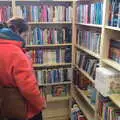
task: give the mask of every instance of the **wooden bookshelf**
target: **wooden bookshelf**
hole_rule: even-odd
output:
[[[94,111],[95,111],[95,105],[91,104],[90,100],[86,95],[86,93],[87,95],[86,90],[82,90],[75,86],[77,90],[83,97],[87,102]]]
[[[63,1],[59,0],[52,0],[47,2],[51,2],[72,2],[74,0],[61,0]],[[35,0],[16,0],[17,1],[24,1],[28,2],[33,1],[34,3]],[[45,2],[46,2],[45,0],[37,0],[36,1]]]
[[[105,26],[105,28],[111,30],[120,31],[120,28],[116,27],[109,26]]]
[[[108,59],[103,59],[102,61],[106,64],[110,66],[119,71],[120,71],[120,64],[115,61]]]
[[[120,109],[120,94],[112,94],[110,97],[110,98]]]
[[[77,45],[74,46],[79,49],[80,49],[85,52],[94,57],[100,59],[100,55],[99,55],[94,52],[93,52],[90,50],[84,47]]]
[[[70,97],[69,95],[61,97],[52,97],[51,92],[49,96],[49,94],[45,92],[45,93],[47,97],[47,108],[48,109],[44,110],[48,112],[44,115],[43,113],[43,117],[46,119],[44,120],[64,120],[64,119],[68,120],[69,114],[69,103]],[[13,11],[15,17],[17,14],[18,13],[14,11],[16,11],[18,6],[33,5],[37,6],[41,5],[41,6],[45,5],[58,6],[72,6],[73,4],[73,0],[12,0],[14,7]],[[28,21],[29,27],[30,25],[29,32],[33,28],[37,26],[40,26],[42,28],[47,28],[51,27],[55,28],[68,27],[72,29],[72,25],[73,21],[69,20],[70,21],[62,21],[58,22],[54,20],[56,19],[54,17],[53,20],[55,22],[40,22]],[[71,68],[72,66],[72,62],[70,63],[51,63],[45,64],[33,64],[33,66],[36,70],[47,69],[56,69],[60,67],[65,68]],[[53,49],[64,47],[70,46],[72,49],[72,41],[71,43],[59,44],[55,44],[37,45],[29,45],[25,46],[30,50],[35,49],[42,49],[46,48]],[[57,85],[67,85],[71,86],[71,81],[67,81],[67,82],[54,83],[50,83],[40,84],[41,87],[45,88],[45,90],[46,92],[48,88]]]
[[[72,43],[67,43],[63,44],[52,44],[40,45],[28,45],[25,47],[30,48],[40,48],[53,47],[57,47],[68,46],[72,46]]]
[[[51,83],[41,84],[38,86],[49,86],[60,85],[71,84],[73,82],[69,81],[67,82],[63,82]]]
[[[85,71],[81,68],[80,68],[76,65],[74,66],[83,74],[94,84],[95,83],[95,79],[94,81],[93,78]]]
[[[70,96],[57,97],[53,97],[50,95],[51,96],[47,96],[47,102],[56,102],[60,101],[69,100]]]
[[[33,66],[36,68],[41,68],[46,67],[44,68],[48,67],[52,67],[65,66],[71,66],[73,64],[71,63],[56,63],[54,64],[34,64]]]
[[[77,25],[81,25],[85,26],[90,27],[102,28],[102,25],[94,24],[82,23],[78,23],[76,22]]]
[[[46,23],[46,25],[50,24],[54,25],[55,24],[67,24],[65,25],[70,24],[72,24],[72,22],[28,22],[29,25],[34,25],[38,24],[41,25],[45,25]]]
[[[110,11],[109,10],[109,0],[94,0],[90,1],[84,0],[86,1],[82,0],[76,2],[76,13],[77,11],[77,6],[81,4],[89,4],[95,3],[99,1],[103,2],[103,8],[102,13],[103,11],[102,25],[95,24],[81,23],[77,22],[78,18],[77,19],[77,14],[75,14],[76,16],[74,20],[75,21],[74,30],[73,28],[74,32],[73,33],[75,34],[73,39],[74,51],[73,53],[76,54],[75,58],[76,57],[73,62],[73,69],[74,67],[76,68],[94,84],[95,82],[91,76],[85,71],[82,69],[78,67],[75,60],[77,60],[77,54],[75,53],[80,50],[83,51],[89,55],[100,60],[99,65],[103,67],[108,66],[115,69],[120,72],[120,64],[108,58],[109,54],[109,47],[110,39],[113,39],[120,40],[120,28],[116,27],[108,26],[109,16]],[[95,106],[91,106],[89,99],[85,96],[84,91],[83,91],[78,88],[74,89],[75,92],[71,94],[73,95],[72,96],[76,101],[80,108],[83,112],[88,120],[92,119],[99,120],[103,120],[102,117],[98,116],[98,110],[99,94],[100,94],[97,90],[97,95],[96,104]],[[100,30],[101,35],[100,48],[100,53],[99,55],[93,52],[86,48],[79,45],[78,46],[78,41],[76,40],[78,36],[78,30],[83,30],[81,29],[89,31]],[[110,98],[120,109],[120,94],[116,95],[114,95],[110,96]],[[84,104],[85,102],[86,101],[93,110],[94,108],[95,114],[95,116],[91,116],[93,117],[91,119],[90,111],[87,110],[89,108],[87,104],[86,106],[87,106],[86,110]],[[75,94],[75,93],[76,91],[80,93],[81,96],[80,97],[78,93]],[[84,99],[85,100],[81,101],[82,97],[81,99],[82,96]],[[80,35],[82,36],[82,32]]]
[[[103,8],[103,14],[102,25],[94,24],[78,23],[77,20],[77,12],[76,14],[78,4],[83,4],[89,2],[90,2],[90,4],[101,0],[91,0],[93,1],[87,0],[8,0],[2,0],[1,2],[0,0],[0,5],[8,5],[12,6],[12,10],[13,16],[16,16],[16,6],[23,5],[35,5],[52,4],[53,6],[56,5],[64,5],[66,4],[72,6],[73,8],[72,13],[73,11],[72,21],[70,22],[62,21],[64,22],[29,22],[27,23],[31,26],[39,26],[37,25],[46,26],[55,26],[57,25],[59,27],[64,26],[66,27],[67,26],[72,28],[72,43],[59,44],[41,45],[27,45],[27,48],[31,49],[36,48],[44,48],[57,47],[61,47],[72,46],[72,62],[70,63],[65,63],[45,64],[34,64],[34,67],[38,69],[45,68],[45,69],[51,67],[49,68],[60,67],[71,67],[73,68],[74,66],[85,76],[93,83],[93,86],[95,84],[95,80],[85,71],[77,66],[75,62],[75,58],[76,48],[81,50],[85,52],[91,56],[96,58],[99,59],[100,63],[100,66],[109,66],[115,69],[120,72],[120,64],[108,58],[109,45],[109,41],[111,37],[115,38],[120,39],[120,37],[116,37],[116,34],[113,33],[120,33],[120,28],[116,27],[108,26],[109,12],[109,0],[102,0],[103,2],[104,3]],[[84,114],[88,120],[98,120],[94,114],[97,114],[97,103],[95,106],[91,105],[90,101],[89,100],[85,95],[84,91],[81,90],[77,88],[73,90],[73,88],[71,88],[71,96],[59,97],[54,97],[48,96],[47,98],[47,102],[50,103],[58,102],[63,101],[69,101],[71,97],[72,96],[75,100]],[[100,55],[97,54],[89,50],[84,47],[77,45],[77,31],[79,27],[84,27],[90,30],[97,29],[101,30],[100,52]],[[120,94],[113,94],[115,95],[111,95],[110,98],[119,108],[120,106]],[[59,83],[42,84],[39,86],[49,87],[60,84],[71,84],[71,82],[63,82]],[[51,116],[47,119],[44,120],[58,120],[59,117],[55,118],[52,118]],[[64,120],[65,117],[61,117],[61,120]],[[80,93],[81,97],[77,94]],[[50,111],[52,110],[48,109],[49,112],[52,112]],[[97,90],[97,92],[99,96],[99,92]],[[84,98],[84,100],[80,100],[83,98]],[[60,108],[55,107],[57,108],[55,110]],[[61,111],[62,111],[62,109],[58,110]],[[66,105],[68,106],[68,102]],[[99,119],[103,120],[102,118]]]
[[[80,100],[80,99],[73,89],[75,88],[72,88],[72,90],[71,94],[73,98],[76,102],[80,108],[87,119],[88,120],[94,120],[94,114],[91,110],[84,102],[85,101]]]

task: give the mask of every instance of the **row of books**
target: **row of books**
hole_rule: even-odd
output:
[[[75,85],[82,90],[87,90],[88,85],[91,84],[90,80],[83,75],[77,68],[74,68],[73,71],[73,78],[74,82],[73,80],[74,85]]]
[[[0,22],[5,22],[10,18],[12,17],[12,8],[9,6],[1,6],[0,9]]]
[[[28,39],[27,37],[26,44],[29,45],[38,45],[53,44],[58,44],[71,43],[72,39],[72,29],[68,28],[60,28],[62,29],[58,28],[45,28],[35,27],[35,28],[31,30],[28,34]]]
[[[114,103],[110,101],[109,98],[108,98],[101,96],[100,97],[98,104],[98,111],[99,115],[102,119],[103,120],[119,120],[120,116],[120,108],[119,108],[113,104]]]
[[[46,100],[48,99],[48,100],[53,98],[54,97],[63,97],[67,96],[65,97],[69,96],[70,86],[66,84],[67,85],[56,85],[50,86],[46,88],[47,87],[40,87],[42,95],[45,96]]]
[[[78,33],[78,43],[79,45],[84,47],[98,54],[100,53],[100,46],[101,34],[97,32],[90,31],[86,31],[82,30],[84,31],[79,30]]]
[[[52,69],[40,70],[36,70],[36,75],[38,80],[38,84],[41,85],[42,84],[53,83],[57,83],[71,81],[72,77],[72,69],[70,68],[60,68],[58,69]]]
[[[69,86],[67,85],[55,85],[57,86],[52,86],[51,91],[51,95],[54,97],[67,96],[69,95]]]
[[[91,4],[90,8],[91,6],[90,11],[91,11],[90,16],[90,23],[95,24],[102,24],[103,12],[103,3],[102,2],[98,2],[98,3]]]
[[[91,104],[95,104],[96,102],[96,90],[93,86],[90,80],[83,75],[77,68],[74,68],[73,70],[73,74],[74,84],[78,89],[82,90],[85,95],[89,98]]]
[[[95,79],[95,75],[96,67],[98,67],[98,60],[94,58],[86,53],[78,50],[76,54],[76,63],[79,67],[85,71],[94,79]]]
[[[109,0],[109,11],[110,15],[109,16],[108,25],[115,27],[119,27],[120,29],[120,1],[118,0]]]
[[[112,39],[110,40],[109,53],[109,58],[115,61],[120,64],[120,40],[116,40]]]
[[[77,104],[74,100],[72,100],[71,111],[71,120],[87,120],[80,109]]]
[[[110,96],[112,94],[119,94],[120,92],[120,75],[119,71],[116,71],[116,70],[109,67],[98,67],[96,70],[96,75],[95,84],[95,88],[104,96]]]
[[[44,5],[39,5],[41,6],[35,5],[37,6],[33,5],[29,5],[24,6],[17,6],[17,14],[20,16],[24,17],[26,21],[39,22],[63,22],[61,21],[71,22],[72,20],[72,7],[70,6],[60,6]]]
[[[78,5],[77,10],[78,22],[83,23],[98,24],[102,24],[103,9],[103,3],[101,2],[96,2],[98,3],[89,4],[91,5],[87,4],[82,4]]]
[[[72,60],[71,55],[71,47],[67,47],[65,48],[50,49],[41,49],[37,50],[39,49],[35,50],[36,49],[32,50],[31,51],[31,55],[33,63],[34,64],[47,64],[62,63],[71,63],[71,58]]]

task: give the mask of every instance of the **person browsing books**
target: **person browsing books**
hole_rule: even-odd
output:
[[[6,23],[7,24],[0,24],[0,86],[11,87],[18,89],[18,92],[19,90],[21,96],[23,96],[25,103],[26,109],[26,116],[25,120],[42,120],[42,111],[45,107],[46,109],[46,102],[44,96],[43,97],[41,91],[39,88],[37,84],[37,81],[31,65],[31,61],[29,59],[26,54],[26,51],[24,50],[25,44],[25,40],[23,39],[26,35],[27,29],[28,31],[28,26],[27,21],[26,23],[24,19],[17,17],[12,17],[14,18],[10,18]],[[19,120],[13,116],[13,118],[8,118],[8,120]],[[16,110],[17,112],[17,107]]]

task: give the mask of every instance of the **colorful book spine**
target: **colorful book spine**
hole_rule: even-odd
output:
[[[18,15],[19,15],[25,18],[27,21],[32,22],[62,22],[66,21],[67,22],[71,22],[72,20],[72,7],[70,6],[66,7],[64,6],[60,6],[44,5],[39,5],[41,6],[35,5],[28,5],[30,6],[26,5],[27,6],[22,5],[21,6],[17,6]],[[22,14],[19,14],[19,12],[20,12]]]
[[[54,97],[67,96],[69,93],[69,89],[68,85],[55,85],[57,86],[52,86],[51,93],[52,96]]]
[[[95,75],[96,71],[95,73],[96,67],[98,67],[98,60],[94,58],[93,58],[87,54],[81,51],[77,51],[77,55],[78,54],[76,59],[77,61],[75,62],[79,64],[76,64],[82,69],[88,73],[93,79],[95,79]]]
[[[101,2],[96,2],[98,3],[89,4],[91,5],[87,4],[82,4],[78,5],[77,10],[78,22],[88,24],[86,23],[95,24],[102,24],[103,12],[103,3]],[[90,14],[89,12],[90,9]]]
[[[5,22],[10,18],[12,17],[12,8],[9,6],[1,6],[0,9],[0,22]]]
[[[36,27],[30,31],[33,31],[31,32],[30,32],[26,41],[26,45],[39,45],[54,44],[60,44],[71,43],[72,39],[72,30],[68,28],[60,28],[62,29],[56,28],[44,28]]]
[[[81,30],[83,31],[79,30],[78,33],[78,43],[79,45],[88,49],[98,54],[100,53],[100,48],[101,34],[97,32],[91,31],[87,31],[83,30],[85,31]]]
[[[109,10],[109,14],[110,12],[109,17],[108,25],[115,27],[120,27],[120,1],[118,0],[109,0],[110,1]]]
[[[99,115],[103,120],[119,120],[120,116],[120,109],[108,98],[102,96],[101,95],[98,103],[98,107]]]
[[[111,39],[110,41],[109,50],[109,58],[115,61],[120,64],[120,40],[115,40]]]
[[[71,75],[72,71],[72,69],[70,68],[61,68],[59,69],[50,69],[40,70],[36,70],[36,76],[38,80],[38,84],[40,85],[50,83],[61,83],[64,82],[62,83],[66,82],[70,82],[72,77]]]
[[[86,119],[82,112],[74,100],[72,100],[71,113],[71,120],[86,120]]]
[[[79,5],[77,8],[77,10],[78,22],[83,23],[88,23],[88,18],[89,20],[88,15],[88,10],[89,6],[87,4],[85,5]]]

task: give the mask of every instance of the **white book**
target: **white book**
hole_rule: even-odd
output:
[[[117,71],[113,69],[108,67],[104,68],[105,67],[98,67],[100,68],[96,68],[96,73],[95,84],[95,88],[104,96],[108,96],[114,93],[111,91],[116,91],[117,92],[118,91],[116,87],[116,84],[118,84],[118,81],[120,85],[120,73]],[[119,90],[120,92],[120,89]]]
[[[16,9],[16,15],[20,17],[23,17],[22,10],[20,6],[17,6]]]
[[[73,69],[71,68],[66,69],[68,70],[68,72],[67,76],[68,80],[72,81],[73,75]]]

